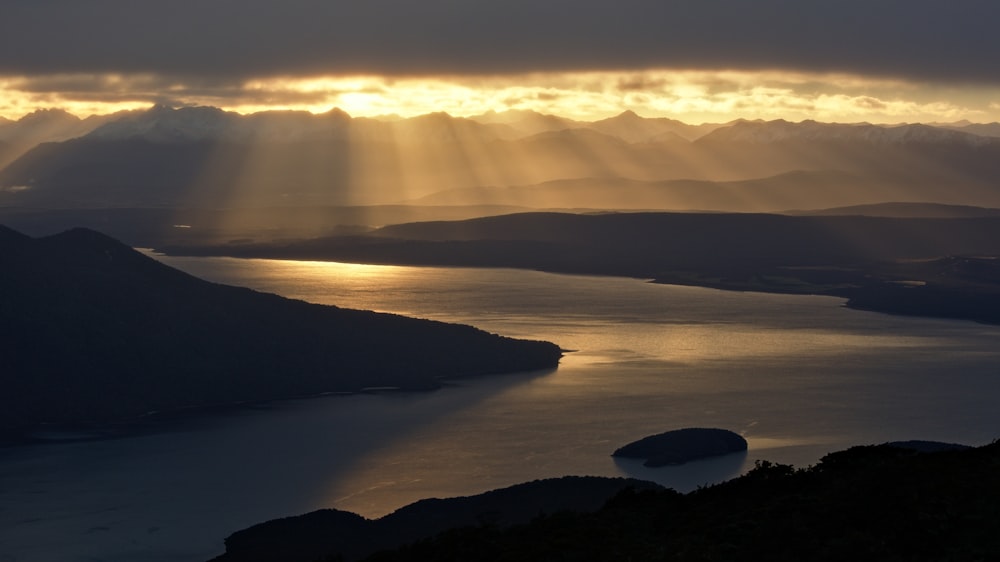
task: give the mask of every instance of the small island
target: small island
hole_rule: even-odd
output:
[[[644,466],[657,467],[682,464],[692,461],[744,451],[748,448],[746,440],[738,434],[728,430],[712,428],[684,428],[646,437],[628,444],[616,450],[611,456],[617,457],[645,459]]]

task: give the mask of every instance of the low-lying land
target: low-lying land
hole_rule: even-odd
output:
[[[904,218],[853,216],[795,216],[756,214],[638,213],[571,214],[557,213],[523,213],[458,221],[423,222],[389,226],[358,236],[333,236],[290,241],[166,246],[160,249],[169,254],[324,260],[385,264],[523,268],[557,272],[631,276],[665,283],[694,285],[730,290],[828,295],[847,298],[849,307],[890,313],[964,319],[1000,324],[1000,225],[1000,218],[988,216],[957,218]]]

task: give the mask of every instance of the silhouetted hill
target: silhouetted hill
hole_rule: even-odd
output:
[[[968,133],[992,137],[1000,137],[1000,123],[996,122],[988,123],[970,123],[966,121],[961,123],[943,124],[935,124],[935,126],[952,129]]]
[[[237,208],[147,208],[65,209],[51,210],[24,208],[0,208],[0,222],[32,236],[46,236],[76,227],[83,227],[101,231],[131,246],[144,248],[176,244],[198,244],[300,239],[337,234],[362,233],[381,225],[434,220],[454,220],[527,211],[518,207],[484,205],[468,206],[422,206],[400,205],[360,206],[326,206],[316,205]]]
[[[920,125],[886,127],[864,124],[856,125],[809,122],[791,123],[779,120],[770,122],[743,122],[717,129],[695,141],[697,148],[720,155],[719,167],[748,170],[834,170],[859,176],[876,185],[881,185],[880,201],[897,201],[902,200],[994,206],[996,192],[993,178],[1000,176],[1000,140],[961,132]],[[959,187],[962,195],[948,189]]]
[[[120,118],[122,114],[102,116],[92,116],[85,119],[81,119],[64,111],[55,109],[46,109],[32,112],[15,121],[5,120],[0,121],[0,169],[4,166],[40,143],[65,140],[86,134],[104,123]]]
[[[411,201],[419,205],[469,205],[475,202],[499,205],[513,205],[538,209],[556,208],[572,202],[572,208],[600,210],[650,210],[756,212],[776,212],[801,206],[831,206],[868,201],[879,201],[887,184],[872,181],[860,176],[834,171],[813,170],[789,172],[770,177],[735,181],[680,180],[646,181],[613,177],[599,177],[556,180],[528,186],[505,186],[471,187],[442,191]]]
[[[358,559],[379,550],[397,547],[451,528],[485,525],[504,528],[528,522],[541,515],[567,511],[590,512],[598,510],[609,499],[625,489],[652,490],[661,488],[656,484],[632,479],[593,477],[565,477],[525,483],[468,497],[421,500],[376,520],[367,520],[349,512],[327,509],[299,516],[270,521],[237,532],[226,539],[226,553],[216,558],[212,562],[309,562],[337,552],[349,560]]]
[[[817,561],[866,560],[989,560],[1000,556],[1000,536],[995,531],[1000,521],[1000,482],[993,473],[1000,460],[1000,443],[975,448],[920,452],[911,448],[888,445],[856,447],[825,456],[816,466],[800,470],[763,461],[743,477],[682,495],[668,489],[623,489],[596,511],[540,509],[529,523],[510,525],[511,519],[496,521],[468,518],[435,535],[428,534],[407,546],[370,555],[369,561],[464,560],[490,561],[527,560],[614,561],[640,560]],[[420,503],[377,521],[368,521],[340,512],[322,512],[263,524],[232,535],[227,541],[227,553],[215,560],[229,562],[340,560],[341,553],[347,561],[376,548],[396,548],[400,534],[374,534],[384,522]],[[490,513],[493,501],[505,506],[515,490],[541,496],[554,488],[567,489],[567,481],[551,479],[458,501],[476,500],[478,513]],[[445,517],[462,504],[440,499],[420,518],[412,521],[412,534],[425,533],[431,525],[421,524],[436,512]],[[591,495],[596,501],[606,490]]]
[[[663,269],[723,261],[750,265],[838,263],[867,260],[932,257],[957,254],[1000,254],[1000,218],[954,219],[901,219],[874,217],[799,217],[763,214],[681,213],[615,213],[584,215],[553,213],[524,213],[458,221],[417,223],[388,226],[373,232],[372,236],[387,239],[434,242],[475,241],[528,241],[559,245],[581,268],[592,267],[597,273],[602,264],[633,264],[634,268],[647,274]],[[503,256],[515,262],[518,256]]]
[[[0,251],[7,253],[13,253],[21,250],[30,238],[30,237],[12,229],[4,225],[0,224]]]
[[[964,205],[948,205],[932,203],[904,202],[887,202],[878,204],[864,205],[858,205],[826,209],[786,211],[784,214],[824,216],[847,215],[858,215],[884,217],[911,218],[957,218],[980,217],[995,217],[1000,216],[1000,209],[988,208]]]
[[[367,560],[378,561],[475,559],[480,561],[557,559],[583,561],[671,560],[783,561],[900,560],[925,561],[954,560],[987,560],[1000,556],[1000,537],[994,532],[1000,519],[996,506],[1000,496],[1000,483],[991,475],[1000,457],[1000,447],[994,444],[972,450],[923,453],[886,446],[858,447],[826,456],[816,467],[800,470],[764,462],[744,477],[682,496],[668,492],[622,493],[594,514],[564,514],[540,518],[527,525],[512,528],[468,527],[447,532],[391,553],[376,554]]]
[[[209,283],[163,265],[96,231],[77,229],[45,238],[31,239],[5,228],[0,231],[0,431],[29,430],[39,424],[70,424],[122,420],[158,411],[358,390],[368,387],[435,388],[440,378],[550,368],[557,364],[561,351],[550,343],[511,340],[469,327],[306,303],[246,289]]]
[[[0,185],[21,186],[21,191],[7,193],[9,205],[56,208],[83,208],[161,206],[184,207],[243,207],[288,203],[289,190],[293,195],[293,202],[304,204],[341,204],[348,200],[343,181],[350,160],[343,141],[281,142],[260,146],[251,143],[183,137],[173,140],[137,138],[79,138],[60,143],[44,143],[34,148],[0,172]],[[248,161],[261,166],[258,174],[247,173]]]

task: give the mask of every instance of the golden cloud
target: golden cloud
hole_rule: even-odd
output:
[[[494,76],[452,76],[397,78],[367,76],[269,77],[243,81],[199,78],[195,79],[150,75],[59,75],[36,77],[0,77],[0,116],[15,118],[40,107],[59,107],[80,115],[142,108],[154,103],[213,106],[242,113],[276,109],[324,112],[337,107],[354,116],[398,115],[404,117],[440,111],[459,116],[472,116],[490,111],[531,110],[582,120],[602,119],[629,109],[647,117],[664,116],[691,122],[726,121],[736,118],[876,122],[971,120],[1000,120],[1000,87],[953,89],[888,79],[874,79],[851,75],[783,72],[649,70],[640,72],[568,72]]]

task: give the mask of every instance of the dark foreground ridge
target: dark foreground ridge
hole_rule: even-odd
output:
[[[557,366],[562,351],[552,343],[509,339],[466,326],[312,304],[250,290],[206,282],[157,262],[96,231],[78,229],[36,240],[0,225],[0,438],[12,439],[43,424],[87,424],[129,420],[148,413],[384,387],[428,389],[437,387],[441,378],[546,369]]]
[[[628,444],[616,450],[612,455],[616,457],[645,459],[644,465],[651,467],[682,464],[697,460],[739,452],[747,450],[747,442],[741,435],[725,429],[705,428],[684,428],[646,437]]]
[[[556,272],[630,276],[672,284],[691,285],[730,290],[827,295],[847,298],[849,307],[895,314],[965,319],[988,323],[1000,322],[1000,217],[904,218],[861,216],[795,216],[752,214],[636,212],[581,215],[558,213],[524,213],[457,221],[424,222],[388,226],[364,236],[321,238],[290,242],[165,247],[170,254],[334,260],[369,263],[522,268]]]
[[[1000,481],[995,474],[1000,461],[1000,443],[966,449],[945,447],[938,452],[922,452],[903,443],[897,445],[863,446],[827,455],[815,466],[805,469],[762,462],[743,477],[686,494],[642,484],[600,479],[564,479],[540,481],[468,498],[419,502],[373,522],[352,514],[330,510],[266,523],[238,532],[227,539],[227,552],[213,562],[304,562],[360,559],[373,562],[441,560],[511,561],[532,560],[596,561],[798,561],[887,560],[929,561],[952,560],[990,560],[1000,558]],[[581,503],[585,494],[600,508],[562,504],[551,499],[571,494]],[[518,516],[510,516],[512,507],[523,504]],[[525,513],[533,519],[522,523]]]
[[[527,523],[541,514],[566,511],[591,512],[598,510],[609,499],[626,489],[645,490],[661,489],[657,484],[633,479],[571,476],[525,483],[473,496],[442,499],[427,499],[415,502],[377,520],[369,520],[353,513],[331,509],[320,510],[303,515],[266,522],[235,533],[226,539],[226,552],[211,562],[261,562],[294,561],[311,562],[335,553],[353,561],[383,549],[398,547],[452,528],[487,526],[505,527]]]

